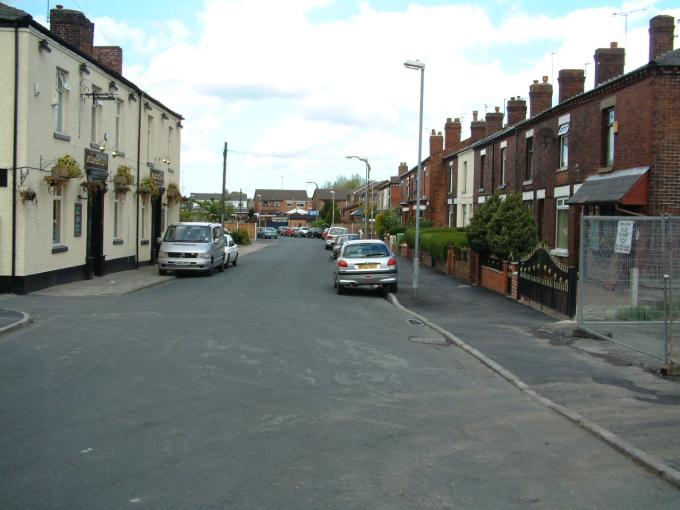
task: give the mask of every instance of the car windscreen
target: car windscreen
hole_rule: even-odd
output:
[[[391,254],[385,245],[374,243],[359,243],[357,244],[349,244],[344,246],[343,257],[346,258],[359,258],[382,257],[386,257]]]
[[[171,225],[167,230],[163,240],[167,242],[194,242],[199,243],[210,242],[211,238],[211,231],[209,226],[185,225]]]
[[[330,229],[329,234],[335,236],[348,233],[347,232],[347,229],[343,228],[339,228],[335,227],[337,228],[332,228]]]

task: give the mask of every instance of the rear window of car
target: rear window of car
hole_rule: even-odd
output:
[[[348,233],[346,228],[338,227],[333,227],[335,228],[331,228],[328,233],[331,235],[335,236]]]
[[[391,254],[385,245],[376,243],[358,243],[356,244],[348,244],[344,246],[343,257],[346,258],[356,258],[379,257],[386,257]]]

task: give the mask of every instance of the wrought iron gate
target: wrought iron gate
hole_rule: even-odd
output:
[[[550,254],[548,246],[541,243],[530,254],[518,263],[518,291],[519,295],[554,310],[569,317],[573,317],[576,309],[576,297],[577,275],[576,268],[567,266],[554,259]]]

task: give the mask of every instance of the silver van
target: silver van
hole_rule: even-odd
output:
[[[158,259],[158,271],[160,275],[166,275],[168,270],[179,271],[197,271],[212,275],[215,268],[224,271],[225,265],[225,254],[224,229],[219,223],[197,222],[183,222],[171,224],[167,229],[161,243]]]

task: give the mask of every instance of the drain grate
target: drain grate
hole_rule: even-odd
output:
[[[423,322],[417,319],[408,319],[407,322],[412,325],[415,326],[423,326],[424,324]]]
[[[409,341],[416,343],[420,343],[434,345],[438,345],[445,346],[449,345],[446,339],[442,338],[438,338],[416,337],[409,337]]]

